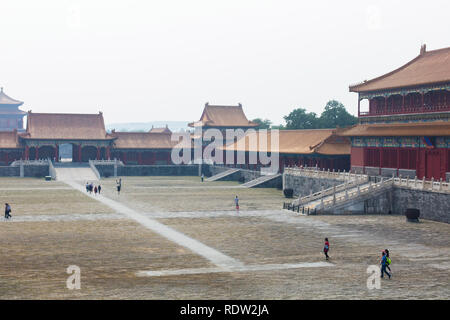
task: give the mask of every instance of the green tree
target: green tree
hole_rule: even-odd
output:
[[[346,127],[351,126],[357,123],[357,118],[347,112],[344,105],[338,101],[334,100],[330,100],[326,105],[324,110],[321,115],[319,119],[319,124],[320,128],[327,128]]]
[[[315,112],[306,112],[306,109],[298,108],[293,110],[290,114],[284,117],[286,124],[286,129],[314,129],[318,127],[318,118]]]
[[[272,125],[271,129],[285,130],[287,128],[283,125],[282,124],[278,125]]]
[[[272,122],[270,120],[266,119],[262,120],[261,118],[257,118],[252,120],[252,122],[254,122],[258,124],[258,129],[270,129],[272,124]]]

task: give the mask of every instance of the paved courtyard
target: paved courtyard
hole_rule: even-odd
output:
[[[123,177],[121,195],[115,193],[115,179],[102,179],[102,196],[87,195],[84,188],[86,181],[48,182],[37,179],[1,178],[0,201],[12,204],[12,221],[0,220],[0,299],[273,299],[450,299],[450,225],[424,220],[417,224],[407,223],[402,216],[301,216],[280,209],[284,200],[280,189],[244,189],[234,182],[200,182],[198,177]],[[381,289],[368,290],[366,284],[369,275],[366,271],[369,265],[377,265],[381,250],[386,248],[391,250],[393,279],[381,281]],[[66,289],[67,268],[71,264],[81,268],[81,290]],[[326,263],[321,251],[324,237],[328,237],[331,243],[330,262]],[[233,200],[236,194],[240,197],[241,211],[236,213]]]

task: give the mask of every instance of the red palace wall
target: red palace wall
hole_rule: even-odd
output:
[[[367,167],[390,168],[397,169],[416,170],[417,177],[421,179],[425,176],[426,179],[434,178],[435,180],[446,179],[446,172],[450,172],[450,149],[446,148],[435,148],[431,149],[423,148],[406,148],[384,147],[352,147],[351,152],[351,167]]]

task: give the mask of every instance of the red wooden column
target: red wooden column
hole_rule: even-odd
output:
[[[424,93],[421,93],[421,112],[425,111],[424,110]]]
[[[96,160],[100,160],[100,148],[98,145],[97,148]]]
[[[402,104],[401,109],[402,113],[404,113],[405,101],[405,95],[402,95]]]
[[[397,176],[399,176],[400,162],[400,148],[397,148]]]
[[[24,156],[25,160],[28,160],[29,158],[29,146],[25,146],[25,152]]]
[[[138,151],[138,164],[141,165],[142,163],[142,151]]]
[[[80,143],[78,146],[78,162],[81,162],[82,160],[82,148]]]
[[[5,160],[7,166],[9,163],[9,161],[8,152],[4,152],[5,154]]]
[[[387,113],[387,97],[385,97],[385,101],[384,110],[383,114],[386,115]]]
[[[55,144],[55,162],[58,162],[59,160],[59,153],[58,144]]]
[[[171,152],[167,152],[167,163],[168,165],[171,164]]]
[[[380,152],[380,158],[379,171],[380,176],[381,174],[381,169],[383,165],[383,148],[379,148]]]
[[[124,163],[125,165],[127,161],[127,152],[123,152],[122,160]]]
[[[110,160],[110,146],[107,146],[106,149],[106,159],[109,160]]]
[[[35,160],[38,160],[39,158],[39,148],[37,145],[35,148]]]
[[[361,100],[358,96],[358,117],[360,117],[360,102]],[[370,113],[370,106],[369,108],[369,115]],[[370,99],[369,101],[369,106],[370,104]]]

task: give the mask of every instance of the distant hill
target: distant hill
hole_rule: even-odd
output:
[[[152,126],[157,127],[164,127],[167,125],[172,132],[178,132],[182,130],[187,130],[189,129],[188,125],[189,121],[152,121],[154,122],[136,123],[118,123],[106,124],[106,129],[109,133],[113,128],[117,131],[123,131],[127,132],[132,131],[145,132],[151,130]]]

